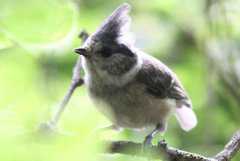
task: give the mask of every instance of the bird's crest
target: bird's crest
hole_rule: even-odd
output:
[[[102,25],[98,28],[94,35],[95,38],[102,41],[109,42],[117,40],[121,37],[128,33],[131,20],[131,19],[128,14],[131,8],[131,7],[129,4],[125,3],[121,5],[116,9],[113,12],[108,18],[106,18]]]

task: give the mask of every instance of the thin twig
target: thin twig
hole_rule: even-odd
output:
[[[82,79],[80,75],[82,67],[81,64],[81,57],[79,56],[77,61],[73,69],[72,81],[68,90],[64,98],[60,103],[60,104],[56,109],[54,114],[50,120],[50,121],[43,123],[41,123],[39,127],[39,131],[44,132],[50,132],[55,130],[57,126],[57,124],[60,118],[68,103],[71,98],[72,95],[76,89],[78,87],[84,84],[84,80]],[[79,37],[82,39],[82,42],[86,41],[87,37],[88,39],[88,34],[86,31],[82,31]]]

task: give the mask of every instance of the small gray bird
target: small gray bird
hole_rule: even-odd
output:
[[[129,4],[124,3],[115,10],[93,34],[89,36],[83,45],[74,51],[82,56],[82,63],[85,73],[84,82],[86,83],[90,96],[95,103],[98,109],[112,121],[114,126],[125,128],[140,129],[148,127],[153,127],[153,131],[145,138],[144,144],[150,144],[152,139],[157,132],[162,132],[166,129],[167,121],[169,114],[174,113],[182,129],[188,131],[196,126],[197,120],[192,108],[192,104],[183,87],[175,74],[168,67],[158,60],[134,47],[129,31],[130,19],[129,14],[130,8]]]

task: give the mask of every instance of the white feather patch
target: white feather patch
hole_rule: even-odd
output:
[[[197,125],[197,120],[196,116],[194,112],[191,108],[184,106],[183,106],[179,108],[176,108],[176,114],[175,114],[178,121],[182,129],[186,131],[189,131]]]
[[[123,34],[119,37],[118,37],[117,41],[121,44],[122,43],[130,47],[133,47],[135,43],[136,39],[133,33],[131,32],[124,32],[124,34]]]

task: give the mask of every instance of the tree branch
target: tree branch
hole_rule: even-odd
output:
[[[161,141],[155,146],[149,147],[147,154],[142,152],[142,145],[141,143],[137,143],[125,141],[115,141],[108,144],[109,145],[110,145],[107,151],[109,153],[117,153],[130,155],[134,155],[143,156],[155,159],[160,159],[164,158],[170,161],[230,161],[236,154],[239,151],[240,147],[240,131],[237,131],[226,145],[224,149],[215,156],[211,157],[206,157],[202,155],[185,151],[181,150],[171,147],[168,146],[166,142],[162,141]]]
[[[240,149],[240,130],[236,132],[228,143],[225,145],[224,149],[215,156],[216,159],[222,161],[228,161],[232,159],[237,153]]]
[[[68,90],[64,97],[59,106],[57,106],[54,114],[50,120],[50,121],[42,123],[39,125],[38,130],[43,133],[47,133],[52,132],[56,130],[57,124],[61,116],[65,109],[73,94],[77,87],[82,86],[84,83],[84,81],[80,74],[82,68],[81,61],[81,57],[79,56],[77,61],[73,69],[73,71],[72,80]],[[82,31],[79,36],[80,39],[82,39],[82,42],[85,42],[89,35],[86,31]]]

